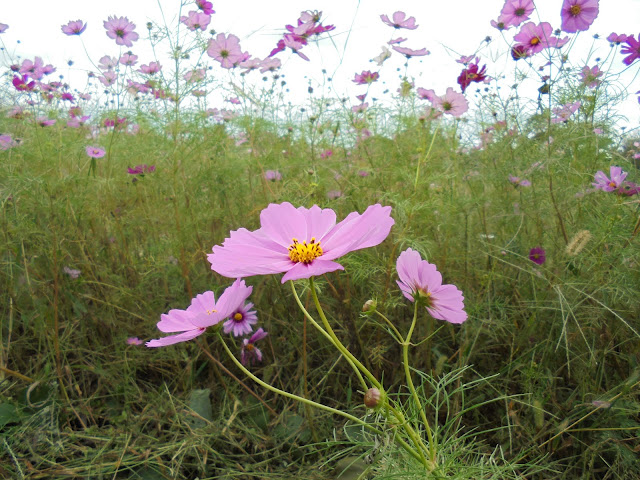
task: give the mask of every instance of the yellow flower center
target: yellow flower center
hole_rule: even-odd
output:
[[[288,247],[289,253],[289,258],[295,263],[301,263],[308,264],[312,262],[315,258],[319,257],[324,253],[320,246],[320,242],[316,242],[315,236],[314,238],[313,236],[308,244],[306,240],[302,244],[295,238],[292,239],[292,244]]]
[[[254,345],[250,343],[246,345],[245,348],[248,351],[252,351],[254,349]]]
[[[610,181],[608,185],[613,188],[617,187],[617,185],[614,181]]]
[[[233,317],[234,320],[239,322],[240,321],[243,319],[243,315],[242,314],[238,312],[239,313],[235,313]]]
[[[530,42],[531,45],[536,45],[540,43],[540,39],[537,37],[535,37],[531,39]]]
[[[579,15],[581,11],[581,7],[578,5],[572,5],[569,10],[571,15],[573,16],[577,16]]]

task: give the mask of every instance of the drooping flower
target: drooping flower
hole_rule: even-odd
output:
[[[610,178],[602,171],[598,171],[595,175],[595,182],[591,184],[597,189],[600,189],[606,192],[612,192],[620,188],[627,176],[627,172],[624,172],[621,167],[615,166],[610,166]]]
[[[391,51],[387,48],[383,46],[381,54],[380,54],[372,59],[378,66],[381,66],[387,59],[391,57]]]
[[[386,24],[397,29],[401,29],[402,28],[412,30],[416,29],[419,26],[414,22],[416,21],[414,17],[407,18],[405,13],[401,11],[396,11],[392,16],[392,20],[390,20],[386,14],[380,16],[381,20]]]
[[[174,335],[152,340],[146,343],[146,347],[160,347],[190,340],[204,333],[207,328],[217,324],[228,317],[243,304],[252,292],[252,287],[247,287],[243,280],[238,279],[224,291],[216,301],[213,291],[208,291],[198,295],[193,299],[190,306],[185,310],[174,309],[163,315],[157,325],[159,330],[166,333],[183,332]]]
[[[633,35],[628,36],[625,41],[625,45],[622,46],[620,52],[624,55],[629,55],[622,60],[625,65],[631,65],[636,59],[640,58],[640,34],[638,36],[638,40],[636,40]]]
[[[297,208],[286,202],[281,204],[271,204],[260,213],[261,228],[252,232],[243,228],[232,232],[222,245],[213,247],[213,253],[208,255],[212,270],[224,276],[235,278],[258,275],[285,273],[281,282],[306,278],[344,269],[343,266],[333,261],[349,252],[378,245],[387,237],[394,222],[390,215],[391,207],[383,207],[378,204],[370,206],[362,215],[354,211],[336,225],[336,213],[331,209],[322,209],[316,205],[309,209],[302,207]]]
[[[599,0],[564,0],[561,9],[561,17],[562,21],[561,30],[570,33],[574,33],[578,31],[584,31],[588,30],[590,26],[598,15],[599,11]]]
[[[246,365],[254,360],[258,361],[258,362],[262,361],[262,352],[255,345],[256,342],[266,337],[269,334],[260,328],[249,338],[243,340],[243,345],[241,351],[241,364]]]
[[[467,314],[464,310],[464,298],[462,292],[454,285],[448,284],[442,285],[442,277],[435,265],[423,260],[418,252],[410,248],[400,254],[397,260],[396,269],[400,279],[397,283],[404,296],[412,302],[423,301],[429,314],[434,318],[456,324],[460,324],[467,320]]]
[[[251,333],[252,329],[251,325],[257,323],[257,318],[256,311],[251,310],[253,303],[245,303],[237,308],[229,317],[223,325],[223,329],[224,333],[231,333],[235,336],[240,336]]]
[[[507,28],[511,26],[519,26],[523,21],[527,20],[535,8],[533,0],[506,0],[500,14],[499,21],[503,23],[503,28]]]
[[[86,153],[89,157],[94,158],[100,158],[104,157],[106,153],[104,149],[97,147],[91,146],[87,146],[86,149]]]
[[[204,14],[210,15],[214,13],[216,13],[215,12],[212,7],[212,3],[206,0],[196,0],[196,5],[201,9]]]
[[[485,75],[486,71],[486,64],[480,70],[478,64],[479,58],[476,58],[475,63],[472,63],[463,69],[457,80],[457,82],[461,87],[463,93],[469,85],[473,82],[480,82],[484,81],[488,77]]]
[[[231,69],[238,63],[244,60],[244,56],[239,43],[239,38],[232,34],[226,35],[221,33],[216,36],[216,39],[210,39],[208,44],[207,53],[209,56],[220,62],[222,67],[227,69]]]
[[[138,40],[139,36],[138,34],[134,32],[136,26],[125,17],[109,16],[107,21],[103,21],[103,25],[107,32],[106,33],[108,37],[115,40],[117,45],[124,45],[129,47],[133,47],[133,42]]]
[[[530,250],[529,255],[529,259],[533,262],[539,265],[541,265],[545,263],[546,259],[546,254],[545,250],[541,247],[535,247]]]
[[[74,35],[78,35],[82,34],[85,30],[87,25],[81,20],[77,20],[75,21],[69,21],[66,25],[62,25],[61,28],[62,32],[69,36]]]
[[[459,117],[467,111],[469,107],[468,101],[466,99],[463,94],[454,91],[453,87],[448,87],[445,95],[441,97],[435,95],[432,99],[428,99],[432,102],[433,107],[443,112],[443,113],[451,115],[455,117]]]
[[[608,41],[614,44],[619,45],[627,40],[628,36],[626,34],[622,34],[618,35],[617,33],[613,32],[607,37],[607,41]]]
[[[354,76],[353,82],[359,85],[371,84],[379,79],[379,72],[364,71],[361,73]]]
[[[430,54],[430,51],[425,48],[420,49],[416,50],[406,47],[400,47],[395,45],[391,48],[409,59],[416,56],[425,56]]]

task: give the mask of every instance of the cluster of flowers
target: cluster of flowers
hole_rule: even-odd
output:
[[[313,36],[317,36],[335,29],[335,26],[331,25],[323,26],[320,21],[322,16],[322,12],[312,11],[306,11],[301,13],[296,26],[290,25],[285,26],[288,33],[284,34],[283,38],[278,41],[276,47],[270,52],[269,57],[272,57],[288,48],[303,59],[309,62],[309,58],[305,54],[301,53],[302,48],[308,44],[308,39]]]
[[[640,194],[640,185],[625,180],[628,174],[629,173],[623,171],[621,167],[615,166],[610,166],[610,178],[602,171],[598,171],[595,175],[595,182],[591,184],[597,189],[600,189],[606,192],[614,192],[619,195],[631,196]]]
[[[212,291],[196,296],[186,310],[173,310],[162,316],[157,326],[163,332],[177,334],[147,342],[147,347],[160,347],[192,339],[202,334],[206,329],[223,323],[223,331],[238,336],[249,334],[258,320],[252,304],[246,302],[252,290],[241,278],[250,276],[285,273],[281,281],[306,279],[345,268],[334,260],[350,252],[378,245],[387,238],[395,221],[390,217],[391,207],[384,207],[378,204],[370,206],[363,214],[352,212],[342,222],[336,223],[336,213],[330,209],[295,207],[287,202],[280,204],[271,204],[260,213],[261,228],[252,232],[242,228],[232,232],[222,245],[216,245],[208,257],[212,270],[223,276],[237,279],[216,301]],[[462,292],[453,285],[442,285],[442,277],[434,265],[422,260],[418,252],[407,248],[397,260],[398,285],[404,296],[413,302],[420,301],[434,318],[458,324],[467,320]],[[261,354],[253,344],[267,334],[260,329],[243,342],[241,357],[244,364],[250,358],[261,359]]]

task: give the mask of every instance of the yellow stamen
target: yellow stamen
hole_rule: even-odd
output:
[[[536,45],[540,43],[540,39],[537,37],[535,37],[531,39],[530,42],[531,45]]]
[[[235,315],[233,317],[234,320],[237,321],[241,321],[243,319],[243,315],[242,314],[238,312],[239,313],[235,313]]]
[[[612,182],[609,182],[608,186],[613,188],[617,187],[617,185],[614,181],[610,181]]]
[[[254,345],[250,343],[245,346],[245,348],[246,350],[251,351],[254,349]]]
[[[214,313],[218,311],[214,309],[208,310],[210,309],[206,310],[207,315],[212,315],[210,314]]]
[[[292,239],[292,244],[288,247],[289,253],[289,258],[295,263],[301,263],[308,264],[312,262],[315,258],[319,257],[324,253],[320,246],[320,242],[316,242],[315,236],[314,238],[313,236],[308,244],[305,240],[302,244],[295,238]]]
[[[581,12],[581,7],[578,5],[572,5],[569,10],[571,15],[574,16],[578,16]]]

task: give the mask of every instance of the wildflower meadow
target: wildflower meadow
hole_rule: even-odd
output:
[[[296,2],[295,14],[261,18],[261,41],[239,30],[253,9],[200,0],[145,2],[145,15],[120,10],[97,20],[85,1],[34,51],[3,8],[0,14],[0,125],[0,479],[49,479],[630,479],[640,479],[640,31],[605,30],[607,17],[640,18],[640,8],[622,13],[610,0],[541,0],[486,0],[472,30],[455,29],[465,6],[443,5],[432,16],[388,3],[343,2],[343,10],[322,11],[322,3]],[[458,48],[427,40],[429,29],[446,22]],[[50,59],[49,46],[82,54],[64,64]],[[215,11],[235,8],[235,23]],[[353,26],[360,11],[368,19],[365,27]],[[430,59],[446,54],[442,67]]]

